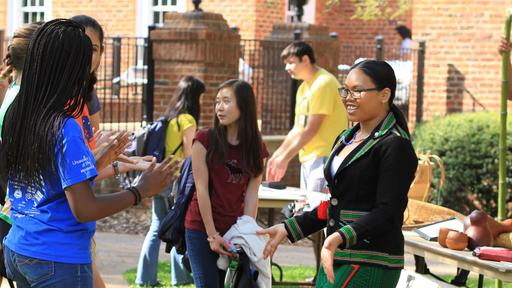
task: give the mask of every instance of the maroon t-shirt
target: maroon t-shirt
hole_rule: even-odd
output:
[[[241,166],[241,146],[228,144],[228,147],[224,163],[215,163],[208,166],[209,179],[212,186],[210,198],[211,203],[213,220],[217,231],[222,235],[226,233],[232,225],[236,223],[238,217],[243,215],[245,195],[250,178],[248,174],[243,172]],[[188,208],[185,220],[185,225],[186,229],[206,232],[200,213],[196,191],[193,195],[191,202]],[[199,141],[208,150],[208,130],[202,130],[196,133],[194,141]],[[263,144],[263,155],[266,159],[269,153],[266,148],[265,144]]]

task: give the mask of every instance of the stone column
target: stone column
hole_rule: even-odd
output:
[[[205,82],[206,91],[201,100],[201,114],[200,127],[213,127],[214,101],[219,84],[229,79],[238,78],[238,70],[240,50],[240,38],[239,34],[231,30],[222,15],[198,11],[193,11],[188,13],[166,13],[164,26],[152,31],[150,35],[153,45],[153,57],[155,65],[154,119],[158,118],[165,110],[171,98],[174,94],[177,84],[181,78],[187,75],[192,75]]]

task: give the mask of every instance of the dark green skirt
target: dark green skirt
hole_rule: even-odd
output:
[[[399,280],[401,269],[389,269],[371,266],[351,264],[339,265],[334,264],[334,268],[335,278],[334,285],[329,282],[321,266],[316,282],[316,287],[325,288],[374,288],[395,288]]]

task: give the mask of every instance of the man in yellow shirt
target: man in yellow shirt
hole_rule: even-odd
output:
[[[281,53],[281,57],[285,64],[285,68],[292,78],[303,81],[297,92],[296,101],[294,126],[281,145],[274,153],[268,162],[266,174],[266,181],[280,181],[286,172],[289,162],[298,153],[301,164],[301,171],[300,188],[309,191],[322,191],[325,185],[325,180],[323,174],[323,166],[329,154],[336,137],[348,126],[347,112],[339,97],[338,89],[340,85],[335,77],[324,69],[316,65],[313,49],[306,43],[302,41],[296,41],[285,48]]]

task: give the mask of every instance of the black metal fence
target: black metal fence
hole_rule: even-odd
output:
[[[140,127],[144,121],[148,120],[145,114],[147,97],[146,96],[148,79],[147,75],[148,51],[148,38],[138,37],[123,37],[115,36],[105,38],[104,44],[105,49],[99,70],[97,74],[98,80],[96,87],[98,96],[102,107],[101,114],[101,122],[104,129],[111,130],[128,130],[133,131]]]
[[[243,39],[241,43],[241,58],[239,67],[240,77],[253,85],[257,99],[258,107],[258,115],[262,123],[262,131],[265,135],[280,134],[286,134],[290,128],[290,115],[293,115],[293,101],[295,93],[291,78],[285,70],[279,54],[290,43],[288,41],[249,40]],[[358,61],[365,59],[374,59],[385,60],[393,67],[397,80],[397,88],[394,102],[402,111],[408,119],[409,113],[409,104],[411,97],[416,97],[416,121],[421,122],[422,116],[424,63],[425,55],[425,42],[421,41],[416,43],[412,48],[401,48],[390,44],[386,45],[383,37],[376,37],[374,45],[352,45],[341,43],[338,65],[338,80],[343,83],[351,66]]]
[[[424,71],[425,41],[416,42],[411,48],[403,48],[390,44],[386,44],[384,38],[380,36],[376,37],[374,45],[353,45],[341,44],[340,55],[338,69],[338,80],[343,83],[348,73],[350,66],[365,59],[373,59],[384,60],[391,65],[395,73],[397,80],[397,87],[394,102],[401,110],[408,119],[409,115],[409,105],[411,97],[416,97],[417,108],[416,111],[416,122],[421,122],[422,118],[423,88]]]
[[[148,38],[122,37],[105,38],[105,51],[98,74],[97,92],[102,104],[101,120],[106,129],[117,129],[136,130],[146,121],[151,121],[152,89],[151,68]],[[266,135],[286,134],[290,128],[290,115],[293,115],[294,86],[290,77],[286,71],[280,57],[281,51],[288,45],[289,41],[243,39],[240,44],[239,77],[252,84],[257,98],[257,109],[262,128],[262,132]],[[395,103],[408,117],[410,97],[417,97],[416,121],[420,122],[422,118],[423,81],[425,49],[425,42],[419,42],[410,49],[401,49],[392,45],[387,45],[382,37],[377,37],[373,45],[350,45],[341,43],[338,65],[338,78],[342,84],[350,67],[357,61],[364,59],[379,59],[387,61],[393,68],[397,77],[397,89]]]
[[[264,135],[279,134],[285,133],[290,129],[289,120],[291,101],[289,96],[291,92],[291,78],[285,70],[280,57],[281,51],[290,43],[286,41],[251,40],[241,40],[241,56],[239,64],[239,78],[251,83],[256,94],[258,117],[261,121],[262,131]]]

